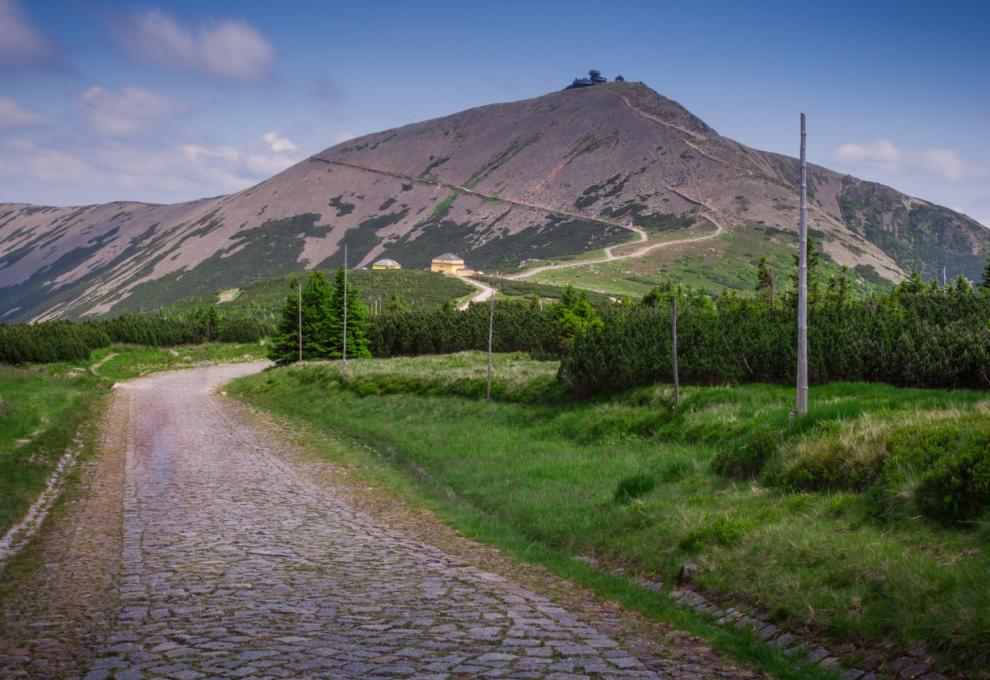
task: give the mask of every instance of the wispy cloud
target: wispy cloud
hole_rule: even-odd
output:
[[[0,66],[27,66],[50,65],[59,61],[58,50],[53,42],[42,34],[31,22],[15,0],[0,0]]]
[[[16,101],[12,99],[0,97],[0,130],[21,127],[28,127],[41,124],[44,120],[41,116],[31,111],[24,107]]]
[[[268,177],[284,170],[300,160],[299,148],[294,142],[277,131],[271,131],[262,135],[262,143],[261,147],[246,155],[245,162],[247,169],[258,177]]]
[[[93,168],[82,159],[61,150],[47,147],[28,140],[14,138],[3,141],[0,145],[0,173],[21,176],[26,175],[45,182],[84,181],[92,180],[94,176]]]
[[[260,30],[240,19],[228,18],[195,26],[183,25],[170,15],[158,10],[148,10],[132,16],[117,27],[117,36],[126,48],[134,55],[167,68],[187,70],[217,78],[241,81],[253,81],[263,79],[269,75],[275,60],[275,48]]]
[[[182,106],[174,100],[139,87],[123,87],[117,92],[110,91],[98,85],[93,85],[77,98],[77,102],[84,110],[90,128],[98,133],[110,136],[130,136],[140,133],[153,126],[157,126],[162,120],[181,110]]]
[[[845,165],[872,168],[892,172],[914,171],[932,174],[954,181],[987,174],[986,170],[969,164],[963,160],[960,153],[953,149],[934,148],[921,151],[904,150],[886,138],[879,138],[875,141],[862,144],[852,143],[842,144],[833,154],[834,160]]]
[[[85,193],[100,192],[109,200],[120,199],[154,200],[183,199],[242,190],[294,164],[302,156],[295,142],[277,131],[269,131],[242,147],[188,143],[160,142],[153,137],[121,139],[115,135],[89,137],[84,144],[68,146],[17,138],[0,141],[0,176],[32,179],[55,185],[71,184],[74,190],[83,189]]]

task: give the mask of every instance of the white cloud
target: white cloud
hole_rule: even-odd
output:
[[[45,182],[72,181],[85,181],[93,177],[93,168],[85,161],[70,153],[37,145],[32,141],[20,139],[11,139],[5,141],[0,149],[0,172],[21,176],[25,174]]]
[[[294,142],[277,131],[271,131],[264,134],[261,139],[267,149],[261,150],[257,148],[245,156],[245,165],[248,171],[259,177],[267,177],[278,173],[296,163],[300,158],[298,147]]]
[[[939,175],[947,179],[957,181],[967,177],[982,174],[978,169],[970,166],[964,162],[957,151],[950,149],[930,149],[921,153],[918,160],[919,167]]]
[[[57,51],[53,43],[31,24],[15,0],[0,0],[0,65],[33,65],[51,63],[57,59]]]
[[[273,46],[261,31],[241,19],[224,19],[208,24],[192,27],[181,25],[171,16],[159,10],[149,10],[136,15],[119,27],[118,35],[126,47],[135,55],[168,68],[190,70],[218,78],[245,81],[260,80],[268,75],[274,62],[275,54]]]
[[[902,168],[903,158],[903,152],[889,140],[884,138],[880,138],[873,142],[865,144],[858,144],[850,143],[841,145],[834,154],[835,160],[852,165],[858,165],[874,167],[881,169],[898,171]]]
[[[240,191],[296,163],[302,155],[293,141],[276,131],[271,131],[242,146],[163,141],[153,136],[122,138],[105,135],[91,135],[80,138],[71,144],[14,139],[0,140],[0,186],[45,187],[44,194],[32,200],[39,202],[102,202],[112,200],[139,200],[169,202]],[[55,200],[44,195],[62,197]]]
[[[118,92],[112,92],[95,84],[85,91],[76,101],[85,109],[88,124],[96,132],[110,136],[131,136],[139,133],[182,109],[178,102],[139,87],[124,87]]]
[[[261,137],[269,146],[272,152],[279,153],[289,151],[297,151],[298,147],[289,139],[280,135],[278,131],[270,131]]]
[[[0,129],[19,127],[27,127],[37,125],[43,122],[42,117],[27,109],[12,99],[0,97]]]
[[[834,152],[833,157],[837,162],[851,166],[869,167],[891,172],[913,171],[936,175],[952,181],[958,181],[971,177],[987,175],[986,171],[965,162],[957,150],[933,148],[918,152],[902,149],[886,138],[879,138],[872,142],[864,144],[847,143],[842,145]]]

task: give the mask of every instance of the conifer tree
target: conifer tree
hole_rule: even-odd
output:
[[[326,356],[332,358],[340,358],[343,352],[343,319],[344,305],[347,304],[347,358],[371,357],[369,336],[369,315],[367,307],[361,302],[360,293],[352,284],[347,286],[346,303],[344,297],[344,269],[338,268],[330,297],[330,310],[326,335]]]
[[[775,309],[775,276],[772,268],[767,260],[766,256],[761,256],[757,266],[757,278],[756,289],[771,308]]]
[[[850,295],[849,284],[849,270],[847,266],[842,266],[839,273],[830,277],[827,287],[826,297],[829,304],[837,306],[842,306],[849,302]]]
[[[981,292],[985,295],[990,295],[990,256],[989,254],[982,273],[982,279],[980,284]]]
[[[310,274],[302,291],[302,305],[301,303],[303,359],[313,359],[324,358],[329,355],[329,348],[331,324],[331,303],[332,289],[325,274],[316,270]],[[302,281],[292,280],[291,291],[282,307],[269,349],[269,358],[280,364],[290,363],[298,360],[299,352],[299,317],[300,311],[298,286],[302,285]]]
[[[567,286],[564,291],[559,302],[553,305],[551,315],[557,328],[561,343],[566,346],[573,342],[576,336],[592,329],[604,327],[603,321],[595,308],[589,301],[585,292],[576,290],[573,286]]]
[[[820,284],[819,280],[820,268],[820,251],[816,246],[814,239],[809,235],[807,242],[807,272],[808,298],[809,304],[814,305],[820,301]],[[792,284],[794,291],[794,304],[797,300],[799,255],[796,251],[793,256],[794,264],[794,272],[791,277]]]

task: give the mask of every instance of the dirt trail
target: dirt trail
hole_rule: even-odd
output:
[[[98,370],[105,364],[119,355],[115,352],[110,352],[104,357],[90,366],[90,372],[94,375],[99,375]]]
[[[609,89],[604,90],[610,95],[616,97],[621,100],[628,109],[640,117],[644,119],[675,130],[696,139],[705,139],[704,135],[686,128],[672,123],[659,117],[643,111],[635,106],[626,95]]]
[[[646,231],[632,224],[621,223],[596,217],[590,217],[582,214],[495,196],[459,185],[433,180],[418,179],[408,175],[381,170],[344,162],[325,159],[313,156],[311,160],[372,173],[384,175],[408,181],[418,181],[509,204],[573,218],[598,222],[604,225],[621,228],[636,234],[638,240],[614,245],[604,249],[605,257],[539,266],[514,274],[500,276],[508,280],[523,280],[545,271],[573,268],[638,257],[658,249],[713,239],[725,232],[725,228],[717,217],[718,211],[705,202],[689,196],[681,189],[670,186],[664,186],[668,190],[680,196],[689,202],[705,209],[701,216],[715,226],[715,232],[699,236],[651,244],[624,254],[615,254],[613,249],[649,241]],[[479,293],[459,305],[458,309],[465,310],[473,303],[483,302],[496,293],[493,288],[479,281],[461,276],[463,281],[479,289]],[[664,121],[636,109],[622,95],[611,93],[621,98],[632,110],[649,119],[667,125]],[[670,125],[686,133],[692,134],[689,130]]]
[[[725,229],[719,221],[710,214],[705,214],[700,216],[715,225],[715,231],[699,236],[655,243],[647,245],[624,254],[617,255],[612,252],[613,248],[631,245],[629,243],[619,244],[606,249],[606,257],[590,259],[577,262],[566,262],[539,266],[514,274],[502,276],[504,278],[514,280],[521,280],[529,278],[542,272],[580,267],[639,257],[659,249],[703,241],[715,238],[724,233]],[[645,232],[641,232],[643,237],[638,242],[643,242],[647,241]]]
[[[698,242],[716,238],[727,231],[718,217],[718,210],[703,200],[689,195],[684,189],[666,185],[665,188],[704,210],[699,216],[712,224],[715,228],[714,232],[698,236],[649,244],[626,253],[617,255],[613,252],[614,248],[627,247],[630,243],[618,244],[605,249],[605,257],[573,262],[558,263],[539,266],[515,274],[503,276],[508,279],[519,280],[529,278],[539,273],[553,270],[574,268],[620,260],[640,257],[658,249]],[[645,231],[638,227],[628,227],[639,235],[639,240],[631,243],[647,243],[648,237]]]
[[[494,288],[478,280],[468,277],[457,277],[462,281],[480,290],[470,298],[459,305],[458,308],[461,311],[468,309],[470,305],[487,301],[495,294]]]
[[[571,218],[599,223],[605,226],[616,227],[631,230],[636,230],[631,225],[599,217],[588,216],[578,212],[562,210],[520,200],[511,199],[483,192],[458,184],[449,183],[438,180],[416,177],[410,175],[372,168],[351,163],[326,159],[315,156],[311,156],[309,160],[390,177],[410,182],[416,182],[440,188],[445,188],[486,199],[524,208]]]

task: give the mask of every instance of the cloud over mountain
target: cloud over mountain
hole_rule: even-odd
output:
[[[93,85],[77,98],[77,102],[84,110],[89,126],[96,132],[110,136],[131,136],[159,123],[182,108],[179,102],[139,87],[125,86],[115,93],[98,85]]]
[[[863,144],[851,143],[843,144],[834,152],[833,157],[837,162],[854,167],[865,167],[892,172],[914,171],[933,174],[948,180],[957,181],[972,177],[985,175],[986,171],[966,163],[957,150],[944,148],[933,148],[918,152],[902,149],[887,138],[879,138],[874,141]]]
[[[174,17],[160,10],[148,10],[133,16],[118,27],[117,35],[126,48],[134,55],[167,68],[192,71],[215,78],[239,81],[254,81],[263,79],[269,75],[275,60],[275,50],[268,38],[258,29],[244,20],[228,18],[195,26],[181,25]]]

